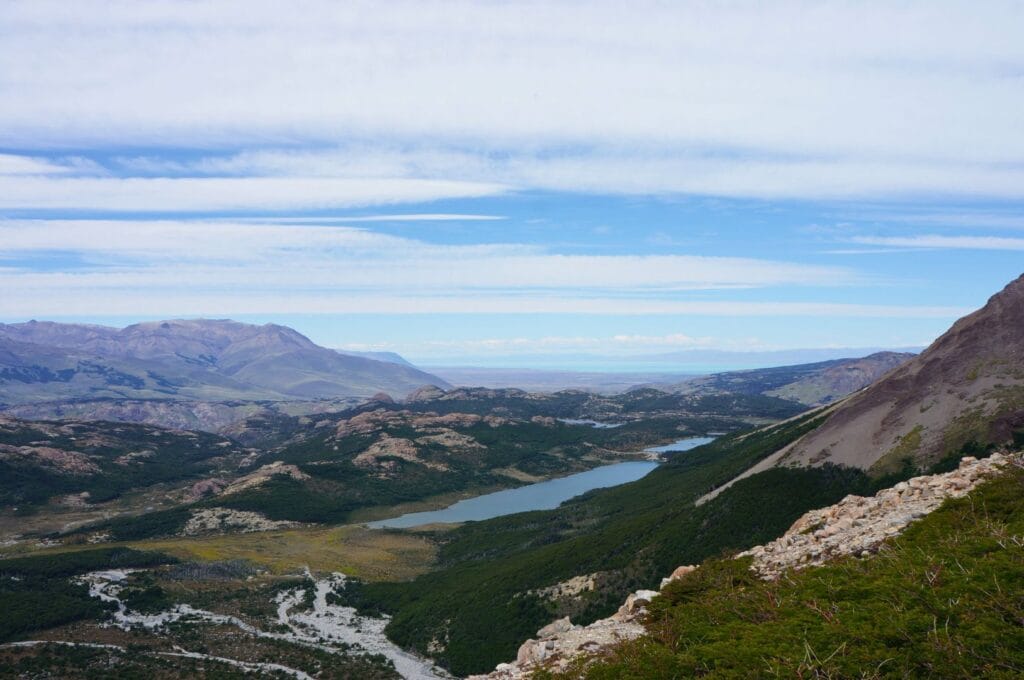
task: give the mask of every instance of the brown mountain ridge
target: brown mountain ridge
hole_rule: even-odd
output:
[[[875,383],[831,407],[831,414],[821,426],[749,469],[740,478],[777,466],[814,466],[831,463],[864,469],[879,475],[898,470],[908,464],[923,469],[947,457],[1012,443],[1024,429],[1024,274],[988,300],[984,307],[962,318],[919,355],[907,361]]]

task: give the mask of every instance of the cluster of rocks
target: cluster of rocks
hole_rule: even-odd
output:
[[[226,508],[210,508],[195,511],[182,530],[182,535],[191,536],[211,533],[234,532],[246,533],[276,530],[298,526],[295,522],[271,520],[260,514],[255,512],[235,510]]]
[[[262,466],[256,470],[235,480],[223,489],[222,493],[229,494],[260,486],[275,477],[286,476],[298,481],[309,479],[309,475],[301,471],[296,465],[286,464],[282,461],[277,461]]]
[[[596,588],[597,573],[585,575],[576,576],[561,582],[546,587],[528,591],[530,593],[549,600],[557,600],[570,597],[575,597],[585,592],[592,591]]]
[[[736,557],[753,556],[752,569],[764,579],[775,579],[785,571],[820,564],[830,559],[848,555],[869,556],[887,539],[897,534],[912,522],[938,508],[945,499],[963,497],[979,484],[1009,465],[1024,465],[1024,455],[997,453],[985,459],[963,458],[958,469],[948,473],[916,477],[879,492],[873,497],[848,496],[835,505],[806,513],[780,538],[768,544],[755,547]],[[469,677],[478,680],[522,680],[538,669],[562,671],[576,658],[593,655],[602,649],[626,640],[638,638],[646,632],[640,620],[651,600],[659,595],[659,591],[641,590],[630,595],[615,615],[586,626],[575,625],[566,617],[538,630],[537,638],[526,641],[520,648],[515,662],[499,664],[490,674]],[[661,588],[697,569],[696,565],[683,565],[662,581]]]
[[[442,463],[424,460],[418,456],[418,447],[409,439],[393,437],[387,434],[381,434],[380,438],[353,459],[353,465],[364,468],[378,468],[387,472],[392,472],[398,469],[394,459],[399,459],[418,464],[440,471],[448,471],[448,466]]]
[[[537,631],[538,639],[528,640],[519,648],[515,662],[499,664],[490,674],[470,676],[466,680],[523,680],[540,668],[556,671],[564,670],[575,658],[594,653],[606,647],[642,636],[646,631],[639,619],[646,610],[646,605],[659,593],[649,590],[641,590],[630,595],[623,606],[610,617],[596,621],[588,626],[573,625],[568,617],[559,619]]]
[[[916,477],[881,491],[873,497],[848,496],[835,505],[806,513],[780,538],[768,544],[755,547],[738,556],[753,556],[752,569],[765,579],[776,578],[788,569],[797,569],[822,563],[836,557],[848,555],[868,556],[876,551],[885,540],[901,532],[908,524],[938,508],[945,499],[963,497],[979,483],[992,476],[1009,463],[1022,461],[1019,454],[1009,455],[996,452],[982,461],[970,456],[963,458],[958,469],[947,473]]]

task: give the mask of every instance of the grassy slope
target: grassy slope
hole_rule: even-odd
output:
[[[871,677],[1020,678],[1024,673],[1024,472],[1016,470],[976,490],[970,497],[948,503],[890,543],[890,549],[866,560],[847,558],[829,565],[797,572],[770,584],[751,577],[747,560],[715,560],[668,588],[652,606],[649,637],[622,646],[607,659],[582,673],[592,680],[618,679],[791,677],[820,678]],[[578,667],[563,677],[580,677]]]
[[[275,574],[299,573],[307,566],[315,572],[339,572],[369,581],[410,579],[423,573],[434,560],[437,546],[417,534],[374,531],[353,525],[328,528],[299,529],[241,534],[224,534],[200,537],[157,539],[130,544],[136,548],[163,552],[187,560],[220,561],[241,559],[265,567]]]

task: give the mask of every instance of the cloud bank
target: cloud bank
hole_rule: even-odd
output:
[[[768,198],[847,198],[951,195],[1024,198],[1024,135],[1021,131],[1024,6],[1011,1],[865,3],[789,1],[770,3],[623,3],[351,2],[304,0],[288,5],[261,0],[208,3],[103,1],[12,0],[0,6],[0,146],[21,150],[26,158],[0,159],[0,207],[25,209],[154,210],[267,209],[384,204],[525,189],[636,193],[677,193]],[[107,153],[100,165],[113,176],[69,180],[48,155],[60,149],[127,148],[146,152]],[[10,177],[2,169],[12,167],[33,177]],[[183,158],[172,149],[202,150]]]

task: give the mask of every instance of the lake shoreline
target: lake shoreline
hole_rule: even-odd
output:
[[[369,529],[414,529],[427,525],[443,525],[484,520],[522,512],[553,509],[570,499],[595,489],[612,487],[638,480],[647,475],[674,453],[680,453],[708,443],[714,439],[710,437],[688,437],[666,445],[648,448],[636,453],[647,454],[648,460],[633,460],[599,466],[588,470],[461,500],[442,509],[413,512],[365,523]]]

